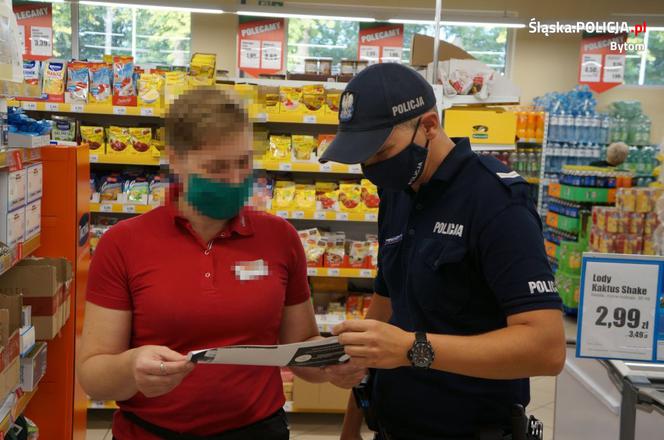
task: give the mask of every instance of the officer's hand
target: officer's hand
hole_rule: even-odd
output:
[[[186,357],[165,347],[157,346],[144,346],[133,350],[131,360],[131,366],[134,380],[138,391],[149,398],[157,397],[167,394],[177,387],[194,369],[195,365],[187,361]]]
[[[394,326],[380,321],[370,320],[349,320],[334,327],[333,334],[339,336],[339,342],[345,346],[345,352],[360,365],[369,368],[376,368],[388,369],[411,365],[406,355],[414,343],[414,335]]]
[[[351,360],[343,364],[330,366],[323,369],[326,374],[329,382],[341,388],[349,389],[359,384],[368,373],[368,370],[362,365],[352,358]]]

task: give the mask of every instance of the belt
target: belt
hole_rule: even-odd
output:
[[[282,408],[272,415],[264,419],[249,425],[209,436],[201,436],[185,433],[179,433],[151,423],[130,412],[124,411],[120,411],[123,416],[135,425],[152,434],[164,440],[246,440],[264,437],[254,437],[254,433],[258,435],[267,430],[271,433],[276,433],[275,430],[282,430],[287,433],[288,429],[285,412]]]

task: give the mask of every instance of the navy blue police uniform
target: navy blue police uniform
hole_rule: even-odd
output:
[[[542,226],[525,180],[493,157],[475,155],[467,138],[457,138],[454,146],[430,179],[415,192],[409,186],[412,180],[395,168],[393,178],[407,182],[406,189],[380,187],[378,272],[375,281],[375,293],[390,299],[393,313],[389,323],[409,332],[466,336],[486,333],[506,327],[509,315],[543,309],[562,309],[543,244]],[[500,428],[509,433],[511,410],[514,404],[529,404],[529,379],[493,380],[470,377],[426,368],[404,367],[375,371],[372,405],[383,431],[396,440],[472,439],[484,428]],[[424,114],[436,104],[432,88],[420,75],[405,66],[384,64],[369,67],[349,83],[341,99],[340,126],[335,140],[320,161],[332,160],[344,163],[363,163],[377,153],[396,125]],[[405,167],[420,174],[424,165],[422,147],[411,145],[398,154]]]

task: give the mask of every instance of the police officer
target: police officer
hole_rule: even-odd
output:
[[[442,128],[432,88],[415,70],[396,64],[377,64],[366,69],[350,82],[341,97],[338,134],[320,160],[362,165],[364,175],[379,187],[381,199],[379,214],[379,261],[373,300],[366,321],[348,321],[334,328],[349,355],[367,367],[374,369],[372,405],[385,436],[392,440],[429,440],[491,438],[508,438],[511,429],[510,416],[514,404],[529,404],[529,376],[557,375],[564,366],[565,343],[560,300],[543,245],[541,224],[523,178],[490,156],[476,156],[467,138],[449,138]],[[341,439],[360,439],[361,413],[351,401]]]

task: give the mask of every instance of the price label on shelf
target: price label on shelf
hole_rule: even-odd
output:
[[[336,220],[341,221],[348,221],[348,213],[336,213]]]
[[[285,210],[280,210],[276,212],[276,216],[283,218],[289,218],[289,211]]]
[[[45,106],[46,111],[56,112],[60,110],[60,105],[56,103],[46,103]]]
[[[313,268],[309,267],[308,269],[307,267],[307,275],[310,276],[317,276],[318,274],[318,270],[317,268]]]
[[[256,122],[260,122],[262,123],[267,122],[268,118],[267,113],[263,113],[265,112],[261,113],[257,113],[255,118],[256,120]]]
[[[314,213],[314,219],[317,220],[325,220],[326,218],[326,213],[323,211],[318,211]]]
[[[368,269],[361,269],[360,272],[360,277],[365,278],[369,278],[373,277],[373,271]]]
[[[328,271],[328,276],[332,277],[336,277],[340,276],[340,269],[336,268],[329,268]]]
[[[305,213],[302,211],[294,211],[293,214],[293,218],[296,219],[304,219],[305,217]]]
[[[317,123],[317,119],[316,115],[305,115],[303,118],[303,122],[307,124],[315,124]]]
[[[126,204],[124,205],[123,206],[123,212],[128,213],[136,213],[136,206],[131,204]]]
[[[71,110],[72,112],[81,113],[85,111],[85,107],[84,104],[72,104],[71,106]]]
[[[37,109],[37,103],[35,102],[23,102],[22,107],[26,110],[32,111],[36,111]]]
[[[377,220],[377,214],[373,213],[369,213],[365,214],[365,221],[372,222],[376,222]]]
[[[97,163],[99,160],[98,155],[90,155],[89,158],[90,163]]]
[[[114,106],[113,109],[113,114],[118,115],[126,115],[127,113],[127,108],[123,106]]]
[[[148,107],[141,107],[140,112],[141,116],[154,116],[154,108]]]
[[[321,172],[332,172],[332,164],[329,162],[328,162],[324,164],[320,164],[319,168]]]
[[[113,210],[113,205],[109,203],[102,203],[100,206],[100,211],[103,212],[112,212]]]
[[[664,270],[664,258],[640,256],[616,256],[604,254],[585,254],[583,258],[583,270],[584,276],[581,283],[577,356],[596,358],[664,362],[664,334],[655,330],[664,323],[664,300],[659,288]],[[531,285],[531,291],[539,292],[540,286],[534,281]]]
[[[282,171],[292,171],[292,164],[290,163],[280,163],[279,166],[279,170]]]
[[[362,174],[361,164],[354,164],[353,165],[349,165],[349,173],[360,174]]]

